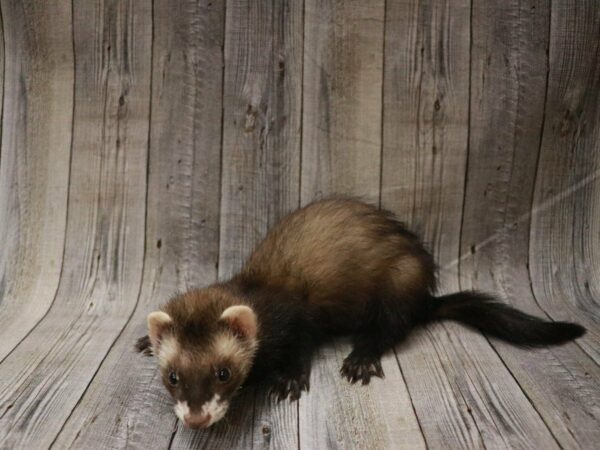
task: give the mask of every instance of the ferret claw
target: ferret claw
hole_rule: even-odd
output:
[[[376,376],[380,378],[384,378],[384,373],[381,364],[380,359],[375,357],[361,357],[352,354],[345,358],[340,372],[351,384],[355,384],[357,381],[361,380],[362,385],[368,385],[372,376]]]
[[[151,342],[148,336],[143,336],[136,341],[135,347],[136,351],[140,352],[146,356],[153,356],[154,352],[152,347]]]
[[[300,398],[302,391],[309,391],[309,380],[307,374],[302,374],[297,378],[291,378],[288,376],[279,376],[274,379],[273,384],[268,391],[268,395],[274,398],[278,403],[289,397],[290,401],[295,401]]]

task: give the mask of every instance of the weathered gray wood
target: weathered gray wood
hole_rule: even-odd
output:
[[[219,279],[225,279],[238,270],[249,253],[276,220],[285,213],[297,208],[299,199],[301,85],[302,63],[302,2],[249,2],[234,0],[227,2],[225,37],[225,73],[223,97],[223,134],[221,214],[219,268]],[[238,409],[229,414],[229,426],[222,424],[214,430],[199,435],[189,431],[175,434],[173,447],[180,448],[189,446],[237,448],[261,447],[286,448],[297,448],[297,403],[283,402],[275,408],[270,408],[264,391],[249,389],[236,405]]]
[[[177,421],[172,409],[172,401],[161,383],[156,360],[132,353],[135,339],[145,334],[146,315],[165,301],[177,290],[210,283],[216,280],[218,256],[221,125],[220,119],[222,83],[222,52],[224,21],[224,1],[201,2],[164,0],[154,2],[152,70],[151,125],[146,224],[146,245],[143,284],[137,308],[130,321],[102,365],[54,444],[55,448],[165,448],[169,446]]]
[[[4,99],[4,93],[5,65],[5,46],[4,27],[2,17],[2,13],[1,2],[0,5],[0,167],[2,162],[2,133],[3,121]]]
[[[302,154],[302,177],[302,203],[333,193],[353,194],[374,202],[379,201],[379,183],[373,180],[379,179],[381,144],[381,111],[383,48],[384,0],[369,1],[351,0],[343,2],[328,0],[305,0],[304,56]]]
[[[228,0],[50,2],[0,0],[0,448],[169,448],[444,448],[455,447],[530,448],[595,448],[600,437],[599,279],[598,275],[600,115],[600,14],[594,0],[525,1],[475,0],[471,1],[343,0],[270,1]],[[206,431],[185,430],[177,421],[153,360],[133,353],[132,342],[145,332],[145,315],[176,291],[234,274],[265,231],[286,211],[333,192],[358,195],[396,212],[427,241],[440,263],[442,292],[472,287],[502,294],[510,303],[533,314],[578,321],[590,328],[587,337],[559,348],[531,351],[516,349],[453,324],[439,324],[420,331],[382,359],[386,377],[365,387],[348,385],[337,373],[350,347],[345,340],[319,350],[309,392],[297,403],[273,403],[262,389],[243,391],[223,422]]]
[[[599,159],[600,139],[600,11],[596,1],[565,1],[553,6],[550,48],[550,67],[545,119],[534,196],[530,252],[533,289],[540,306],[555,320],[576,320],[595,330],[599,323],[600,263],[597,245],[600,225],[597,220],[600,191],[600,163]],[[592,331],[578,342],[584,350],[600,365],[600,335]]]
[[[336,192],[355,194],[376,202],[379,198],[381,138],[382,74],[384,2],[352,2],[342,3],[307,1],[305,15],[304,89],[302,181],[302,203]],[[313,366],[310,393],[300,399],[300,448],[425,448],[403,380],[393,353],[386,355],[383,360],[386,380],[373,380],[369,386],[351,385],[338,374],[343,360],[350,350],[350,345],[335,342],[321,350]]]
[[[501,8],[491,8],[484,2],[475,2],[472,19],[477,23],[472,58],[472,98],[471,147],[462,239],[462,253],[469,256],[461,261],[463,288],[470,287],[500,293],[516,306],[538,316],[544,316],[532,295],[528,264],[536,264],[538,256],[528,259],[530,214],[544,114],[550,23],[549,4],[538,4],[535,10],[524,4],[508,4]],[[596,388],[598,369],[575,345],[544,351],[520,351],[500,343],[492,342],[518,383],[561,445],[566,448],[591,447],[598,439],[597,409],[598,393]]]
[[[0,409],[4,412],[0,422],[0,440],[5,447],[44,448],[52,442],[132,312],[139,294],[143,260],[150,73],[151,9],[149,4],[138,2],[113,2],[101,5],[75,2],[74,6],[75,94],[75,111],[64,266],[57,296],[51,309],[40,323],[0,366],[0,379],[12,381],[0,387]]]
[[[0,199],[0,327],[2,334],[0,341],[0,361],[4,358],[27,334],[47,311],[57,291],[62,262],[66,220],[73,103],[73,68],[71,16],[71,6],[65,3],[48,5],[44,8],[36,1],[3,1],[1,5],[3,28],[3,85],[7,86],[3,93],[1,137]]]
[[[458,274],[454,263],[459,255],[464,181],[468,149],[469,97],[470,3],[441,5],[434,2],[392,2],[388,4],[386,26],[386,102],[385,107],[382,200],[383,205],[409,218],[411,226],[420,231],[436,256],[439,263],[443,292],[458,290]],[[553,437],[494,352],[483,338],[458,326],[433,326],[398,348],[398,356],[427,444],[434,447],[556,447]]]
[[[247,2],[239,0],[230,0],[227,4],[223,141],[222,209],[219,277],[227,278],[241,268],[243,262],[271,225],[284,213],[297,208],[299,196],[300,135],[302,44],[302,2]]]
[[[422,236],[435,255],[439,265],[443,267],[457,257],[463,193],[463,179],[467,158],[470,2],[463,2],[450,10],[445,5],[434,2],[408,2],[392,1],[387,3],[385,48],[383,149],[381,199],[382,206],[393,211]],[[412,401],[428,445],[434,446],[466,447],[484,445],[474,418],[464,412],[467,406],[453,384],[456,373],[447,373],[437,352],[437,339],[444,339],[443,330],[435,329],[398,347],[397,354],[407,382]],[[455,290],[457,283],[456,268],[440,271],[444,290]],[[443,399],[444,407],[440,408],[439,399]]]
[[[348,343],[335,342],[319,350],[313,364],[310,392],[300,399],[300,447],[308,449],[319,448],[371,448],[375,449],[396,448],[417,449],[426,447],[421,433],[394,353],[390,352],[382,358],[382,365],[385,375],[384,379],[373,378],[368,386],[353,385],[339,375],[343,360],[352,349]]]

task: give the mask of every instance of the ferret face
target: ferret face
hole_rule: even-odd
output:
[[[185,300],[175,299],[162,311],[153,312],[148,317],[149,336],[153,351],[158,359],[163,382],[175,402],[175,413],[186,426],[193,428],[205,428],[220,420],[227,412],[231,398],[241,386],[250,371],[257,346],[257,326],[255,314],[247,305],[234,305],[226,308],[218,316],[219,308],[217,304],[200,302],[190,310],[188,304],[181,308]]]

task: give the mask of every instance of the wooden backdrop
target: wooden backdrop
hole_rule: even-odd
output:
[[[2,0],[0,30],[1,151],[0,155],[0,447],[4,448],[293,448],[312,449],[335,448],[598,448],[600,423],[600,6],[597,0],[90,0],[82,1]],[[522,351],[447,322],[420,332],[383,359],[386,378],[367,387],[350,386],[337,374],[349,344],[342,341],[322,349],[313,371],[311,392],[296,403],[273,404],[261,391],[245,390],[226,421],[205,432],[186,431],[177,422],[153,360],[132,353],[133,340],[144,333],[146,315],[176,290],[231,276],[270,226],[285,213],[332,192],[351,193],[392,210],[424,237],[439,262],[443,292],[472,288],[495,292],[524,311],[551,319],[579,321],[589,329],[586,337],[557,349]]]

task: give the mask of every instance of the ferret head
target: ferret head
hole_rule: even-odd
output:
[[[232,397],[248,376],[257,346],[257,320],[254,311],[247,305],[237,304],[221,292],[208,290],[187,293],[172,300],[161,310],[150,313],[148,317],[148,336],[152,351],[158,359],[163,383],[175,401],[175,413],[186,426],[193,428],[205,428],[220,420],[227,411]]]

